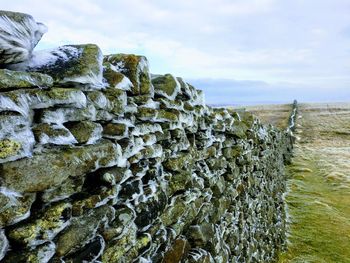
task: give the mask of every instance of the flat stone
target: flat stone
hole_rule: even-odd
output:
[[[207,243],[209,241],[215,236],[215,229],[213,224],[204,222],[202,223],[203,224],[190,226],[188,230],[187,231],[189,238],[190,241],[197,247],[204,247]]]
[[[153,95],[154,91],[150,78],[149,68],[147,58],[143,56],[138,56],[130,54],[117,54],[113,55],[109,55],[104,57],[104,62],[108,62],[114,66],[114,70],[126,75],[133,85],[131,88],[131,91],[133,95],[145,94],[149,94]]]
[[[175,240],[171,248],[165,253],[163,258],[162,263],[167,263],[180,262],[187,257],[187,255],[190,249],[190,245],[189,242],[185,239],[179,239]]]
[[[0,10],[0,35],[2,36],[0,42],[0,54],[1,52],[0,64],[4,65],[9,64],[13,64],[22,62],[26,61],[31,58],[32,51],[37,44],[40,40],[43,34],[47,32],[47,28],[44,24],[36,22],[31,15],[26,14],[22,13]]]
[[[132,226],[133,222],[135,218],[135,212],[129,208],[127,207],[123,207],[121,208],[116,210],[115,218],[110,224],[108,228],[103,231],[102,235],[105,239],[105,240],[109,241],[117,237],[121,239],[121,235],[125,232],[127,232],[127,228],[133,227]]]
[[[166,169],[173,171],[182,171],[190,168],[191,167],[194,160],[193,160],[191,155],[187,153],[177,153],[179,154],[175,157],[167,159],[163,164]]]
[[[73,135],[76,140],[81,144],[93,144],[97,141],[102,138],[102,133],[103,129],[101,125],[101,124],[90,121],[80,121],[82,122],[78,122],[68,123],[65,125]]]
[[[59,201],[67,198],[76,193],[81,192],[85,177],[69,177],[56,187],[51,188],[44,191],[41,196],[41,200],[45,203],[50,203]]]
[[[69,145],[77,143],[77,140],[73,136],[69,130],[62,125],[52,124],[42,123],[33,127],[33,131],[36,141],[41,144],[46,144],[65,145]]]
[[[23,116],[18,113],[12,112],[1,113],[0,116],[0,163],[11,161],[21,158],[26,157],[31,155],[33,147],[35,143],[35,139],[30,127],[31,120]]]
[[[56,253],[58,257],[66,256],[72,253],[77,251],[89,242],[96,234],[96,230],[101,226],[108,223],[112,219],[114,214],[114,210],[110,207],[106,206],[103,206],[92,210],[88,213],[77,218],[72,219],[71,224],[58,236],[57,241],[57,246]]]
[[[128,126],[124,123],[108,123],[103,126],[103,136],[107,138],[115,138],[120,139],[126,137],[128,134]]]
[[[114,88],[109,88],[104,91],[104,92],[110,103],[108,108],[106,109],[111,113],[112,113],[116,115],[121,115],[125,110],[126,105],[127,107],[127,95],[125,90]]]
[[[154,87],[155,93],[155,94],[166,98],[170,100],[175,100],[175,98],[178,94],[180,92],[181,88],[180,84],[177,79],[170,74],[166,74],[163,76],[159,76],[152,78],[152,83]]]
[[[68,86],[77,86],[85,88],[87,90],[102,89],[104,86],[102,79],[102,59],[103,61],[102,53],[98,46],[93,44],[86,44],[84,45],[66,45],[50,50],[37,51],[33,53],[33,57],[27,62],[12,66],[12,69],[19,70],[44,73],[51,76],[55,83]]]
[[[49,242],[44,244],[40,245],[33,249],[34,248],[29,248],[21,250],[17,249],[9,252],[4,259],[4,263],[22,262],[31,263],[45,263],[49,262],[52,257],[54,256],[55,252],[56,245],[52,242]]]
[[[90,104],[86,106],[88,107],[82,108],[70,108],[64,107],[45,109],[41,110],[39,114],[38,114],[40,122],[42,123],[46,123],[63,124],[67,122],[89,121],[95,121],[97,118],[97,113],[96,108],[92,105]]]
[[[22,194],[14,191],[3,186],[0,186],[0,228],[5,226],[14,224],[28,218],[30,214],[30,210],[31,206],[35,200],[35,193],[30,193]]]
[[[61,149],[51,149],[41,153],[34,154],[32,158],[26,158],[12,162],[3,164],[0,177],[4,186],[19,192],[36,192],[59,186],[64,181],[69,177],[78,177],[102,167],[107,167],[115,165],[121,155],[121,150],[114,144],[108,141],[101,141],[99,144],[89,145],[82,147],[68,147]]]
[[[82,91],[78,89],[54,88],[49,90],[33,89],[27,89],[4,92],[0,93],[0,112],[18,112],[24,116],[29,118],[31,109],[39,109],[51,107],[57,105],[68,105],[72,107],[80,108],[86,106],[86,98]]]
[[[118,68],[107,62],[105,62],[104,65],[103,72],[103,76],[110,88],[116,88],[124,90],[129,91],[133,88],[133,85],[131,81],[123,74],[118,71]]]
[[[25,72],[13,71],[5,69],[0,69],[0,91],[12,89],[37,88],[36,87],[44,88],[53,86],[53,79],[49,75],[33,72]]]
[[[51,241],[58,233],[68,226],[71,213],[71,209],[72,205],[68,202],[60,202],[62,203],[57,203],[48,208],[43,212],[39,214],[37,218],[23,224],[18,225],[17,227],[9,231],[9,239],[17,243],[31,247],[46,243],[47,241]]]

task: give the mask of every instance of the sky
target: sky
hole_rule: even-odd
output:
[[[67,44],[95,43],[101,48],[104,54],[129,53],[144,55],[148,58],[151,72],[155,74],[171,73],[180,76],[198,88],[205,91],[207,104],[233,104],[276,103],[289,102],[295,99],[306,102],[313,101],[350,101],[350,0],[179,0],[175,1],[163,0],[106,0],[102,1],[86,0],[12,0],[2,2],[1,9],[29,13],[38,21],[42,22],[48,26],[48,31],[44,36],[36,49],[45,49]]]

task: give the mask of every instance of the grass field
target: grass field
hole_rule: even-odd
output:
[[[350,104],[338,104],[300,104],[297,124],[295,152],[292,164],[287,167],[288,181],[288,192],[286,196],[289,226],[287,251],[280,255],[279,263],[295,262],[308,263],[342,263],[350,262]],[[255,112],[266,122],[283,123],[283,112],[273,116],[272,112],[277,112],[276,107],[272,107],[270,114],[267,107],[264,111]]]

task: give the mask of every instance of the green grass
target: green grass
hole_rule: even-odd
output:
[[[339,187],[342,183],[339,178],[327,177],[329,171],[322,166],[322,160],[312,151],[308,151],[304,149],[299,149],[293,162],[287,169],[290,179],[288,183],[289,192],[286,197],[290,219],[289,227],[288,250],[280,256],[279,262],[298,262],[327,263],[334,262],[339,263],[346,262],[350,262],[350,190],[346,187]]]

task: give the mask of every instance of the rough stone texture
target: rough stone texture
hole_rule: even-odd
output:
[[[0,65],[5,66],[9,64],[13,64],[22,62],[26,61],[30,59],[34,48],[40,40],[42,36],[47,31],[47,27],[44,24],[35,22],[32,16],[23,13],[7,11],[0,10],[0,33],[1,37],[0,44],[0,51],[1,55],[0,60]]]
[[[43,74],[34,72],[27,72],[29,73],[13,71],[5,69],[0,69],[0,91],[13,89],[30,88],[40,87],[43,88],[50,87],[54,84],[51,76]]]
[[[10,68],[14,70],[31,71],[43,73],[51,76],[55,83],[67,86],[75,86],[79,85],[85,89],[100,89],[104,87],[102,80],[102,53],[98,46],[91,44],[84,45],[67,45],[51,50],[38,51],[33,53],[33,57],[29,61],[11,66]]]
[[[42,65],[34,69],[52,76],[55,84],[49,84],[49,77],[44,77],[45,90],[36,82],[19,82],[33,73],[23,72],[12,73],[0,79],[0,109],[0,257],[5,262],[194,262],[273,262],[285,243],[285,216],[283,195],[285,187],[284,163],[290,161],[293,139],[291,132],[295,123],[295,111],[291,106],[290,127],[285,131],[261,124],[259,120],[248,112],[205,106],[203,93],[181,79],[168,74],[164,76],[156,75],[151,79],[146,58],[141,56],[120,54],[105,56],[103,68],[99,48],[93,45],[59,47],[53,54],[57,63]]]

